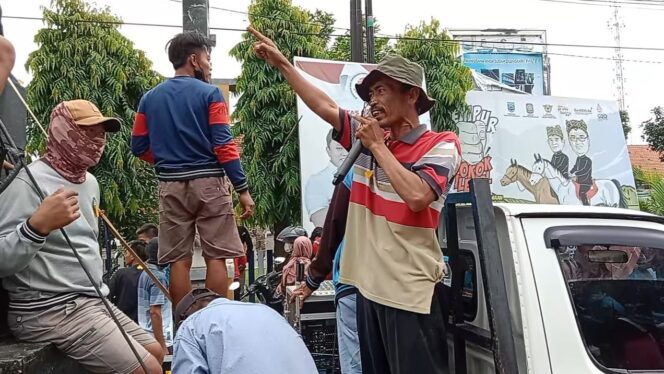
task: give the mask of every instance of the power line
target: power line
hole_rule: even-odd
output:
[[[548,55],[578,58],[591,59],[598,60],[615,61],[614,57],[591,56],[585,55],[570,54],[562,53],[552,53],[550,52],[546,54]],[[629,59],[622,59],[623,62],[643,63],[650,64],[664,64],[664,61],[649,60]]]
[[[616,46],[604,45],[578,44],[558,43],[545,43],[518,41],[490,41],[494,44],[501,44],[552,47],[583,48],[608,49],[614,50]],[[480,43],[476,40],[456,39],[421,38],[387,35],[380,34],[376,39],[404,40],[449,43]],[[78,20],[79,23],[89,23],[132,26],[153,27],[183,28],[181,25],[145,23],[137,22],[113,21],[94,21]],[[630,46],[628,47],[622,46],[622,50],[647,51],[651,51],[664,52],[664,48],[660,47],[642,47]],[[247,29],[215,27],[209,27],[210,30],[235,32],[246,32]],[[38,17],[12,16],[3,16],[3,18],[10,19],[33,20],[42,21],[45,19]],[[316,33],[310,33],[292,32],[292,34],[306,36],[321,36]],[[331,37],[349,37],[345,34],[330,34]]]
[[[656,7],[660,7],[664,5],[664,3],[660,2],[648,2],[629,0],[615,0],[617,1],[609,0],[579,0],[577,1],[592,3],[596,3],[607,4],[611,6],[630,5],[649,6]]]
[[[318,26],[322,28],[329,27],[335,30],[350,31],[350,28],[342,28],[315,22],[310,22],[294,21],[272,16],[266,16],[248,12],[209,5],[209,8],[212,9],[242,15],[252,16],[260,18],[285,21],[287,22],[308,25],[313,25]],[[172,2],[178,3],[182,3],[182,0],[169,0]]]
[[[654,11],[664,11],[664,9],[657,7],[653,7],[649,8],[632,6],[619,5],[603,4],[584,2],[581,0],[572,0],[574,1],[566,0],[538,0],[544,2],[556,3],[577,5],[586,6],[592,6],[609,8],[613,8],[617,6],[624,8],[631,9],[643,10]]]

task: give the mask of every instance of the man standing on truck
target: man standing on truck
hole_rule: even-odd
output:
[[[341,261],[339,282],[357,287],[358,326],[363,373],[448,373],[445,326],[433,288],[443,278],[444,266],[436,233],[440,212],[449,187],[460,161],[460,146],[457,136],[451,132],[438,133],[430,131],[418,121],[420,115],[427,112],[435,103],[422,88],[424,72],[421,66],[399,56],[388,56],[355,87],[359,96],[370,105],[372,118],[361,117],[341,108],[322,91],[303,78],[271,40],[250,27],[249,31],[259,40],[254,46],[256,55],[279,70],[303,101],[311,110],[333,126],[336,140],[349,150],[357,136],[364,148],[354,165],[354,179],[352,184],[344,251]]]
[[[177,34],[168,44],[168,56],[175,70],[175,76],[158,85],[142,97],[135,119],[131,140],[132,152],[142,159],[155,165],[159,182],[160,216],[159,239],[159,264],[171,264],[170,293],[175,304],[191,290],[190,270],[192,263],[194,237],[197,230],[200,235],[203,255],[207,263],[206,286],[219,294],[226,295],[228,290],[226,259],[242,256],[244,252],[236,227],[230,188],[225,176],[229,177],[244,210],[242,218],[248,218],[252,213],[254,205],[231,131],[228,109],[219,89],[208,83],[211,77],[210,42],[205,36],[195,32]]]
[[[587,193],[591,188],[593,183],[592,178],[592,161],[587,155],[589,148],[589,137],[586,123],[582,120],[567,120],[566,125],[569,140],[573,151],[578,155],[574,166],[570,172],[570,174],[578,185],[579,197],[583,205],[590,205]]]

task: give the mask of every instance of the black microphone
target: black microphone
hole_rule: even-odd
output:
[[[344,179],[359,156],[364,148],[360,140],[356,139],[351,148],[347,156],[343,162],[338,169],[334,176],[333,185],[338,185]]]

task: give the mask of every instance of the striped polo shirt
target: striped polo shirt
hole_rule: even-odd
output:
[[[437,199],[427,208],[419,212],[412,211],[393,188],[386,174],[369,151],[364,150],[355,163],[348,215],[344,254],[341,259],[340,282],[357,287],[364,297],[379,304],[403,310],[425,314],[429,313],[435,284],[442,279],[444,266],[437,236],[437,230],[440,213],[452,179],[460,162],[460,144],[456,134],[449,132],[438,133],[430,131],[421,124],[399,139],[390,139],[387,133],[386,143],[390,151],[404,167],[420,176],[435,192]],[[341,130],[335,133],[336,139],[348,150],[352,144],[358,124],[346,110],[340,110]]]

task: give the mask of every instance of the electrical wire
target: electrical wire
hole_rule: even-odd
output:
[[[530,46],[555,47],[580,48],[610,49],[612,50],[617,47],[612,45],[575,44],[565,43],[547,43],[520,41],[497,41],[491,41],[492,44],[525,45]],[[404,40],[449,43],[478,43],[478,40],[456,39],[421,38],[387,35],[379,34],[383,36],[375,36],[376,39]],[[134,22],[106,21],[91,21],[81,20],[75,22],[84,23],[89,23],[133,26],[183,28],[181,25],[161,24]],[[649,47],[627,46],[621,46],[621,49],[626,50],[664,52],[664,47]],[[218,31],[246,32],[246,29],[217,27],[212,26],[208,29]],[[34,20],[43,20],[43,18],[37,17],[11,16],[3,16],[3,18],[13,19]],[[292,34],[306,36],[320,36],[319,34],[313,33],[292,32]],[[331,34],[332,37],[346,37],[349,35],[341,34]]]
[[[335,30],[338,30],[350,32],[350,28],[345,28],[337,27],[330,25],[326,25],[321,23],[313,22],[294,21],[272,16],[266,16],[248,12],[247,11],[243,11],[225,8],[209,5],[209,9],[212,9],[232,13],[262,18],[268,19],[279,20],[291,23],[295,23],[307,25],[313,25],[321,27],[329,27]],[[182,3],[182,0],[169,0],[172,2],[178,3]]]
[[[659,7],[655,7],[649,8],[636,6],[622,5],[601,4],[595,3],[583,2],[580,0],[569,1],[567,0],[538,0],[541,2],[568,4],[586,6],[592,6],[614,8],[619,7],[623,9],[632,9],[654,11],[664,11],[664,10]]]

